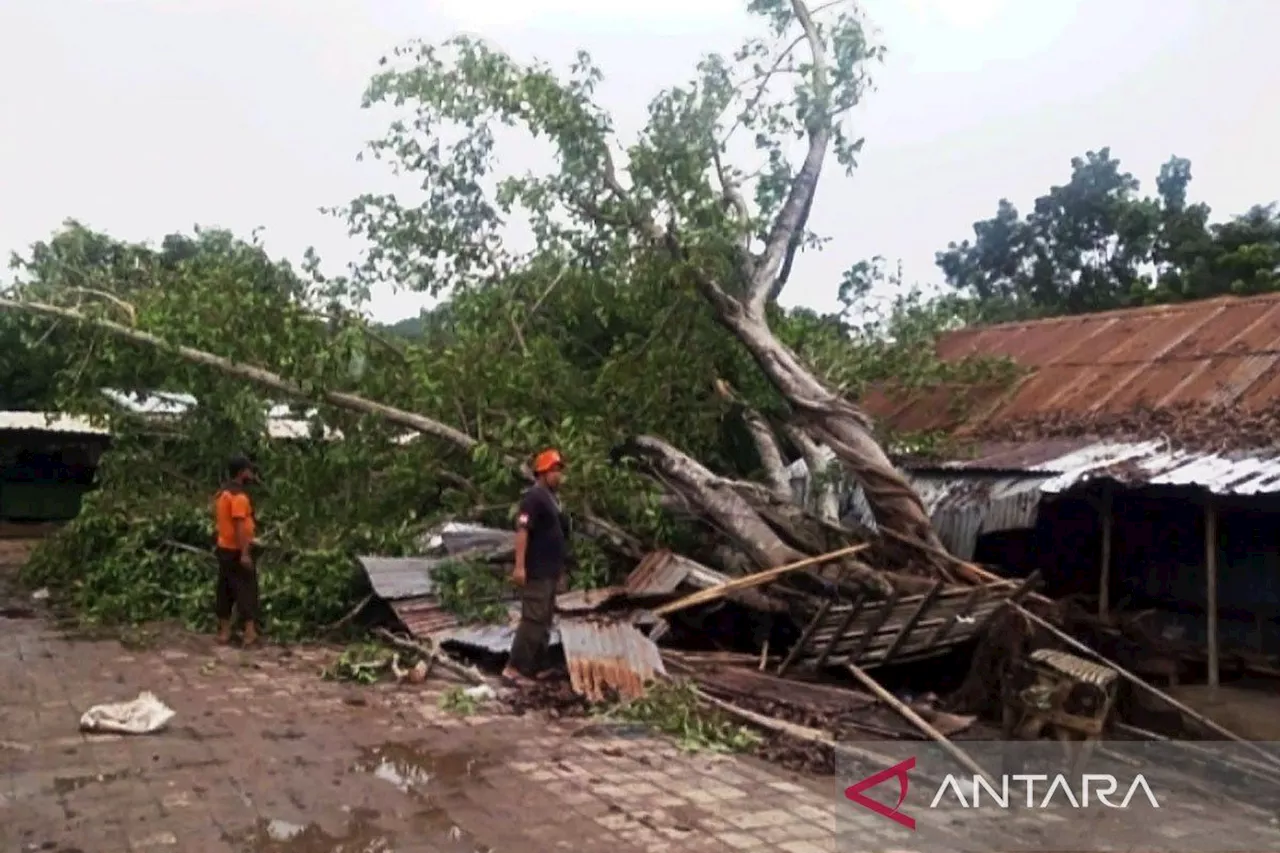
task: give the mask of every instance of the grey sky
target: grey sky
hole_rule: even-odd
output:
[[[359,252],[339,224],[316,211],[367,190],[394,186],[375,164],[356,164],[355,153],[381,126],[357,108],[361,91],[379,56],[408,37],[443,38],[462,30],[483,35],[516,54],[562,62],[581,46],[591,51],[609,75],[602,97],[626,128],[636,128],[647,100],[667,83],[683,80],[702,51],[733,46],[746,30],[739,0],[120,0],[0,0],[0,249],[6,253],[48,236],[68,216],[127,239],[152,239],[200,223],[246,232],[262,225],[269,250],[293,258],[314,244],[329,264],[341,265]],[[1280,55],[1274,47],[1280,12],[1277,0],[868,0],[865,8],[891,50],[857,126],[868,139],[860,170],[851,181],[831,176],[821,189],[812,224],[835,239],[830,249],[799,264],[785,301],[831,308],[840,271],[856,260],[876,254],[903,259],[909,280],[934,281],[933,252],[960,238],[1005,195],[1024,208],[1051,184],[1066,179],[1070,157],[1107,144],[1149,189],[1159,164],[1175,153],[1193,160],[1193,193],[1222,217],[1280,196]],[[380,293],[373,309],[387,320],[417,312],[421,297]]]

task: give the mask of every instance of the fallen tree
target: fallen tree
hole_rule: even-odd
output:
[[[36,317],[29,342],[59,357],[59,406],[110,420],[115,437],[98,493],[35,567],[49,576],[59,560],[106,573],[76,587],[84,602],[107,602],[103,618],[196,617],[203,605],[194,562],[190,587],[172,591],[161,580],[165,560],[195,560],[203,543],[195,525],[226,455],[246,450],[263,462],[265,527],[283,566],[323,553],[331,595],[352,552],[408,553],[423,529],[439,519],[463,517],[507,525],[530,451],[554,443],[572,460],[566,498],[587,537],[574,578],[584,587],[609,582],[648,549],[660,545],[735,572],[785,563],[871,536],[841,525],[838,481],[825,470],[834,457],[863,491],[888,539],[823,579],[888,591],[919,592],[933,579],[956,580],[917,498],[891,463],[846,390],[895,379],[912,386],[990,380],[985,366],[938,362],[927,337],[908,337],[894,319],[871,329],[775,304],[802,249],[820,243],[806,225],[827,151],[849,168],[857,147],[840,124],[866,87],[865,64],[879,57],[844,4],[826,4],[820,23],[800,0],[754,4],[769,34],[746,44],[737,63],[710,56],[691,85],[670,89],[655,100],[650,123],[624,151],[616,148],[607,116],[590,99],[598,73],[585,59],[566,80],[466,39],[402,48],[371,84],[366,103],[393,103],[406,114],[371,151],[420,184],[419,204],[369,194],[340,211],[373,248],[350,277],[326,278],[313,263],[299,273],[225,232],[168,237],[159,249],[121,243],[73,224],[23,259],[20,282],[0,302],[6,316]],[[505,122],[552,140],[561,156],[553,174],[492,180],[493,127]],[[448,298],[408,335],[390,333],[363,319],[370,291],[390,281]],[[106,386],[135,392],[182,391],[193,398],[185,412],[159,419],[124,413],[101,397]],[[276,601],[297,623],[329,624],[348,610],[356,593],[305,615],[297,602],[315,600],[300,569]],[[522,213],[539,237],[535,254],[511,253],[496,236],[503,221]],[[823,482],[811,504],[796,504],[785,466],[801,458]],[[271,408],[285,405],[301,425],[286,441],[272,440]],[[762,166],[728,166],[741,134],[754,136]],[[102,591],[131,585],[153,603],[137,608]],[[789,166],[785,147],[794,133],[808,140],[802,163]],[[781,77],[802,81],[800,90],[778,87]]]

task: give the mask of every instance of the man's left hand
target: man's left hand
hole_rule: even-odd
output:
[[[557,587],[557,593],[562,594],[568,591],[568,576],[562,573],[558,580]]]

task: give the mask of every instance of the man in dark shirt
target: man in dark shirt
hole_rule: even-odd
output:
[[[537,481],[523,496],[517,517],[513,582],[522,588],[521,618],[511,649],[510,660],[502,675],[512,681],[526,681],[540,674],[554,616],[556,593],[564,573],[568,550],[568,525],[556,496],[563,477],[563,460],[558,450],[548,449],[539,454],[534,461],[534,471]]]

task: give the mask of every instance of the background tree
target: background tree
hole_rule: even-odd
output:
[[[1141,196],[1139,182],[1105,148],[1072,160],[1071,180],[1035,200],[1032,212],[1023,218],[1009,201],[1001,199],[994,217],[974,224],[974,240],[951,245],[936,258],[949,286],[973,301],[980,317],[990,320],[1083,313],[1140,305],[1269,292],[1280,288],[1280,220],[1275,205],[1259,206],[1226,222],[1211,224],[1208,205],[1188,202],[1191,162],[1175,156],[1160,168],[1155,197]]]

